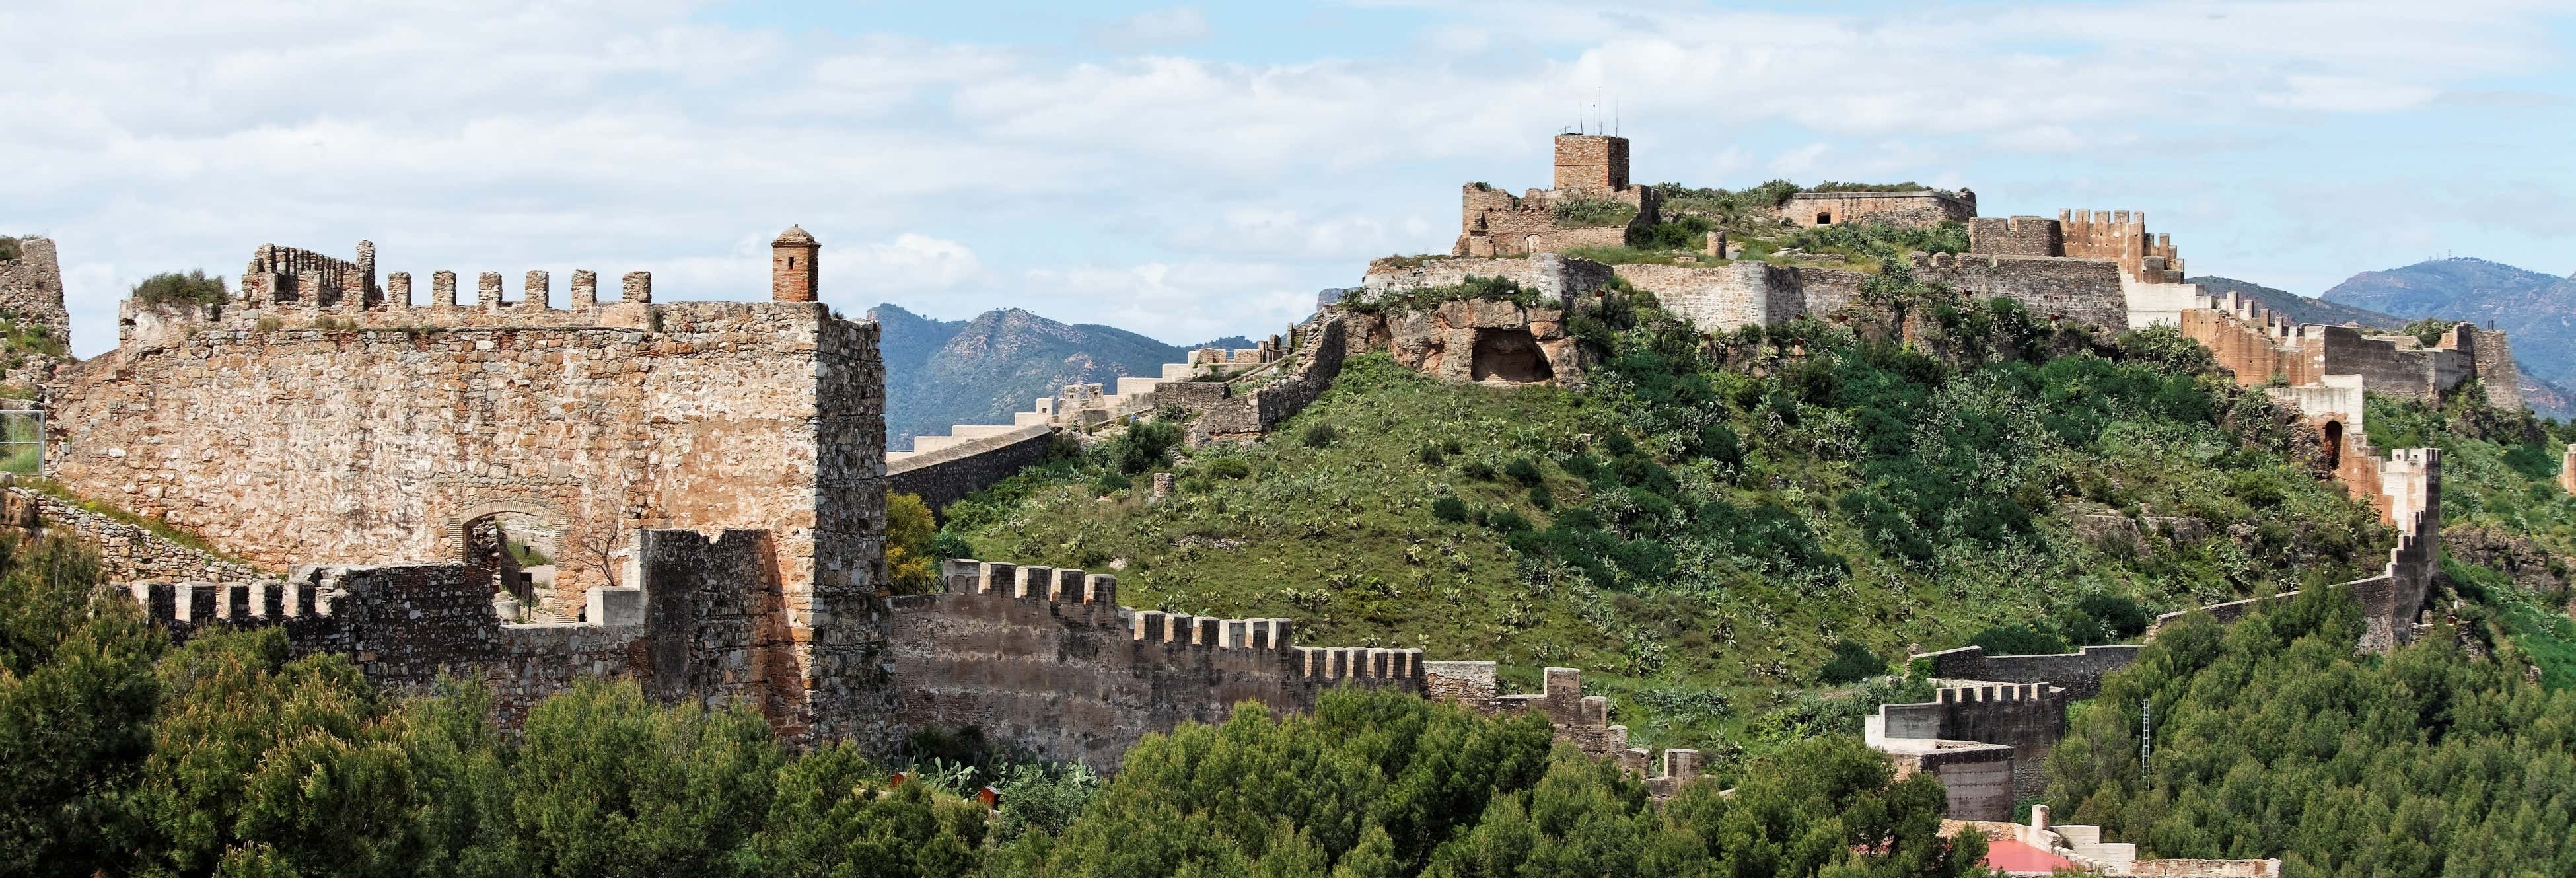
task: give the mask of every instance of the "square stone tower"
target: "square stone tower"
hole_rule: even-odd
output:
[[[1629,184],[1629,141],[1622,137],[1595,135],[1561,134],[1554,138],[1555,158],[1554,188],[1567,193],[1582,192],[1597,194],[1626,189]]]
[[[818,241],[799,226],[792,225],[773,241],[773,301],[813,302],[818,300],[817,271]]]

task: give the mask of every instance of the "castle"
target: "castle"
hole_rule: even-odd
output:
[[[180,638],[228,625],[280,627],[297,653],[347,653],[378,683],[410,688],[450,674],[486,683],[505,722],[585,676],[629,676],[664,701],[750,702],[789,740],[853,739],[886,749],[919,728],[975,726],[1049,757],[1113,767],[1144,732],[1222,718],[1240,700],[1300,711],[1336,685],[1396,689],[1489,711],[1538,711],[1574,746],[1647,775],[1662,795],[1697,773],[1697,753],[1668,749],[1658,770],[1571,669],[1548,668],[1540,694],[1503,694],[1493,662],[1436,660],[1416,650],[1301,646],[1292,620],[1203,618],[1119,606],[1115,575],[960,559],[945,561],[938,593],[895,597],[885,590],[885,493],[909,490],[940,505],[1043,457],[1061,439],[1174,408],[1194,413],[1193,443],[1262,437],[1330,387],[1347,356],[1372,349],[1450,381],[1581,384],[1585,365],[1566,323],[1572,301],[1618,282],[1646,290],[1707,332],[1847,315],[1859,305],[1860,271],[1750,260],[1604,265],[1562,251],[1615,243],[1661,216],[1657,190],[1630,184],[1624,138],[1559,136],[1553,187],[1517,198],[1470,185],[1452,256],[1378,259],[1345,302],[1246,351],[1200,351],[1156,377],[1060,388],[1005,425],[965,425],[900,452],[884,448],[884,378],[875,324],[841,318],[819,300],[820,241],[797,226],[774,239],[767,302],[656,301],[650,274],[629,272],[605,299],[594,271],[575,271],[560,305],[547,272],[526,272],[511,299],[499,273],[432,272],[421,302],[409,272],[378,277],[376,247],[361,241],[352,259],[263,244],[226,302],[121,305],[118,349],[49,375],[48,466],[63,488],[203,533],[222,554],[183,547],[29,486],[0,489],[0,518],[16,528],[72,531],[102,545],[110,580]],[[2380,452],[2363,439],[2361,390],[2434,397],[2478,381],[2498,403],[2519,399],[2505,336],[2462,325],[2434,344],[2342,327],[2301,327],[2184,282],[2178,250],[2133,212],[2067,211],[2056,217],[1977,218],[1972,191],[1800,193],[1780,209],[1783,224],[1967,224],[1968,253],[1912,256],[1916,272],[1976,296],[2012,298],[2046,319],[2099,331],[2170,325],[2211,348],[2239,380],[2297,411],[2339,482],[2401,532],[2384,575],[2347,584],[2368,608],[2370,649],[2415,637],[2439,537],[2440,456],[2430,448]],[[1988,656],[1975,648],[1919,656],[1944,683],[1934,703],[1882,707],[1869,737],[1906,770],[1940,774],[1957,815],[1991,817],[2031,793],[2072,701],[2086,697],[2138,647],[2100,647],[2065,656]],[[1534,301],[1458,300],[1409,311],[1367,305],[1480,277],[1510,278]],[[59,276],[0,263],[0,308],[61,308]],[[510,548],[537,541],[550,564]],[[2254,603],[2207,608],[2232,619]]]

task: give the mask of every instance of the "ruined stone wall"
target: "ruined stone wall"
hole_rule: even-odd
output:
[[[1800,226],[1870,223],[1880,223],[1912,227],[1930,227],[1945,221],[1965,222],[1974,218],[1977,212],[1974,194],[1968,191],[1915,190],[1883,192],[1802,192],[1795,194],[1778,210],[1781,218]]]
[[[2519,411],[2527,407],[2522,395],[2518,366],[2514,358],[2508,336],[2504,331],[2469,327],[2468,332],[2474,339],[2472,371],[2480,381],[2490,404],[2508,412]]]
[[[1543,303],[1565,303],[1609,284],[1615,275],[1612,266],[1553,254],[1541,254],[1520,258],[1390,258],[1371,261],[1360,288],[1343,299],[1344,306],[1367,303],[1403,291],[1458,286],[1471,277],[1505,278],[1538,293]]]
[[[2213,309],[2194,309],[2183,312],[2179,329],[2188,337],[2208,348],[2219,366],[2229,370],[2241,386],[2257,386],[2269,383],[2277,376],[2293,386],[2316,384],[2326,376],[2322,345],[2311,346],[2296,342],[2287,334],[2295,329],[2275,322],[2248,322]]]
[[[0,260],[0,315],[15,315],[12,322],[40,324],[50,328],[56,338],[67,340],[68,319],[56,244],[48,238],[31,236],[15,239],[21,254],[16,259]]]
[[[102,582],[113,584],[155,579],[247,584],[262,577],[254,567],[169,540],[147,529],[84,508],[56,496],[25,487],[8,487],[0,501],[0,517],[12,528],[30,536],[61,534],[94,545],[99,557]]]
[[[1322,691],[1344,685],[1424,691],[1424,670],[1419,650],[1312,648],[1292,646],[1292,623],[1284,619],[1229,620],[1131,610],[1116,605],[1116,578],[1077,571],[953,560],[944,565],[947,593],[891,598],[886,657],[893,670],[897,720],[907,728],[980,728],[988,735],[1026,745],[1048,759],[1077,761],[1111,770],[1147,731],[1168,731],[1184,721],[1222,723],[1237,702],[1250,700],[1284,711],[1308,710]]]
[[[263,308],[282,303],[299,303],[329,307],[363,304],[372,307],[385,304],[386,294],[376,283],[373,243],[360,241],[354,261],[337,259],[314,251],[263,243],[254,253],[232,298],[245,308]]]
[[[1652,292],[1665,310],[1687,319],[1704,332],[1727,333],[1744,326],[1766,326],[1784,322],[1806,313],[1805,297],[1795,269],[1754,261],[1742,261],[1720,266],[1674,266],[1647,264],[1622,264],[1614,267],[1615,274],[1637,288]]]
[[[2198,296],[2194,308],[2181,312],[2182,332],[2210,349],[2220,366],[2230,369],[2241,386],[2260,386],[2278,375],[2294,387],[2322,383],[2330,376],[2357,375],[2369,392],[2409,399],[2431,400],[2456,389],[2472,377],[2503,388],[2512,405],[2520,405],[2518,370],[2511,366],[2510,346],[2503,334],[2460,324],[2431,348],[2410,335],[2372,335],[2352,326],[2297,325],[2250,301],[2230,294],[2223,297]]]
[[[2061,225],[2055,220],[2034,216],[2016,216],[2008,218],[1976,218],[1969,222],[1970,252],[1988,255],[2059,257],[2066,255]]]
[[[1555,233],[1554,199],[1547,190],[1532,189],[1522,198],[1504,191],[1469,183],[1462,190],[1462,231],[1452,250],[1454,256],[1486,258],[1527,254],[1539,248],[1539,243]]]
[[[2003,656],[1987,655],[1983,647],[1971,646],[1914,656],[1912,661],[1920,667],[1928,663],[1929,678],[2020,684],[2045,683],[2063,690],[2068,701],[2091,698],[2099,692],[2102,677],[2134,662],[2143,647],[2134,645],[2087,646],[2074,653]]]
[[[1228,397],[1202,412],[1191,427],[1190,440],[1194,445],[1214,440],[1241,441],[1257,440],[1319,398],[1337,378],[1351,346],[1344,316],[1325,315],[1301,330],[1293,368],[1258,388]]]
[[[1505,257],[1562,251],[1579,247],[1612,247],[1624,245],[1628,229],[1649,227],[1659,220],[1659,190],[1628,184],[1628,142],[1624,138],[1566,134],[1555,138],[1554,189],[1530,189],[1520,198],[1480,182],[1462,187],[1462,223],[1451,254],[1460,257]],[[1566,199],[1597,199],[1621,202],[1636,208],[1630,222],[1610,226],[1559,228],[1554,209]]]
[[[1915,269],[1921,280],[1946,283],[1974,299],[2010,298],[2042,317],[2116,330],[2128,328],[2128,306],[2117,265],[2094,260],[2020,256],[1931,254],[1916,261]]]
[[[631,677],[660,700],[720,706],[739,699],[775,716],[801,708],[780,701],[802,692],[784,633],[773,550],[767,532],[736,530],[713,542],[692,531],[642,531],[634,537],[640,585],[592,589],[583,621],[508,625],[497,614],[488,571],[461,564],[334,565],[301,567],[287,579],[242,584],[149,580],[127,586],[147,615],[181,641],[222,627],[282,627],[292,655],[348,654],[374,684],[397,690],[424,690],[444,675],[483,682],[494,693],[496,718],[514,728],[537,703],[586,676]],[[865,700],[844,712],[868,710]]]

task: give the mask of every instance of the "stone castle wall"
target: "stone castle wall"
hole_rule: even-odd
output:
[[[2068,700],[2083,700],[2098,694],[2103,676],[2133,663],[2143,647],[2134,645],[2086,646],[2076,653],[2003,656],[1988,655],[1983,647],[1971,646],[1914,656],[1912,661],[1934,678],[2017,684],[2048,683],[2065,691]]]
[[[1285,619],[1221,619],[1131,610],[1117,605],[1115,577],[1074,571],[959,560],[944,563],[946,593],[891,598],[886,656],[893,671],[897,721],[910,728],[977,728],[1031,748],[1047,758],[1077,761],[1110,770],[1147,731],[1168,731],[1184,721],[1222,723],[1237,702],[1254,701],[1282,711],[1307,711],[1321,692],[1338,685],[1394,688],[1419,693],[1426,687],[1420,650],[1315,648],[1292,646],[1293,623]]]
[[[1955,192],[1928,190],[1864,192],[1798,192],[1777,210],[1781,219],[1799,226],[1876,223],[1913,227],[1930,227],[1946,221],[1967,222],[1978,215],[1974,192],[1963,189]]]
[[[1555,137],[1554,189],[1530,189],[1521,197],[1479,182],[1462,186],[1462,229],[1452,248],[1453,256],[1487,258],[1558,252],[1577,247],[1614,247],[1624,245],[1629,229],[1651,226],[1659,219],[1660,192],[1652,187],[1634,186],[1629,183],[1629,142],[1621,137],[1565,134]],[[1555,212],[1559,203],[1571,199],[1619,201],[1636,209],[1628,223],[1609,226],[1559,228]]]
[[[2280,377],[2293,387],[2321,384],[2330,376],[2357,375],[2369,392],[2429,402],[2455,390],[2472,378],[2479,379],[2491,402],[2501,399],[2520,406],[2519,371],[2512,366],[2510,340],[2501,332],[2460,323],[2430,348],[2413,336],[2372,334],[2356,327],[2295,324],[2233,293],[2222,297],[2198,296],[2192,308],[2181,312],[2181,331],[2211,350],[2219,365],[2230,370],[2241,386],[2260,386]]]
[[[16,315],[13,319],[19,323],[34,322],[51,328],[57,338],[66,339],[69,323],[63,297],[62,277],[56,245],[48,238],[30,236],[16,239],[20,254],[16,259],[0,260],[0,315]]]
[[[101,577],[104,583],[119,584],[152,579],[187,580],[243,585],[261,579],[262,573],[253,567],[169,540],[143,527],[88,510],[68,500],[29,488],[10,486],[0,496],[0,523],[30,536],[61,534],[93,545],[99,556]],[[0,475],[0,485],[9,480]]]
[[[1996,255],[1968,255],[1932,254],[1916,261],[1917,276],[1924,281],[1946,283],[1975,299],[2008,298],[2022,304],[2037,316],[2118,330],[2129,326],[2128,305],[2118,265],[2106,261]]]
[[[1315,401],[1330,388],[1340,372],[1351,346],[1344,316],[1326,314],[1297,333],[1301,337],[1294,355],[1296,361],[1286,373],[1257,388],[1237,394],[1230,388],[1226,397],[1210,402],[1194,422],[1189,439],[1194,445],[1212,441],[1255,441]],[[1187,403],[1177,396],[1173,402]]]
[[[2011,796],[2005,803],[2008,810],[2011,801],[2037,797],[2046,787],[2048,760],[2054,744],[2065,735],[2065,707],[2075,699],[2063,688],[2038,683],[2003,685],[1979,684],[1941,687],[1934,702],[1883,705],[1871,730],[1883,738],[1976,742],[2010,747]],[[1970,802],[1969,806],[1984,810],[1981,804]]]
[[[1025,467],[1046,461],[1056,442],[1056,429],[1046,424],[1037,424],[904,457],[887,464],[886,487],[889,492],[918,494],[931,509],[941,509],[967,495],[998,482]]]
[[[883,378],[875,325],[842,320],[815,302],[651,302],[649,276],[630,275],[621,301],[598,303],[594,273],[574,274],[574,308],[555,308],[545,272],[529,272],[520,301],[501,300],[498,274],[486,273],[471,304],[454,303],[454,274],[438,272],[428,307],[412,306],[408,274],[392,275],[383,298],[316,293],[331,276],[350,294],[363,290],[372,258],[336,264],[264,247],[261,259],[299,272],[292,301],[245,296],[218,306],[127,310],[127,339],[117,351],[81,364],[60,380],[47,438],[58,479],[71,490],[202,532],[220,548],[263,566],[464,561],[466,525],[490,513],[513,512],[543,518],[572,547],[558,572],[551,610],[570,613],[586,591],[611,583],[624,535],[637,528],[766,529],[788,628],[778,633],[807,688],[871,667],[870,597],[883,581]],[[812,720],[802,693],[772,718],[786,734],[802,735]]]
[[[508,625],[497,615],[488,572],[462,564],[333,565],[300,567],[289,579],[223,584],[192,580],[147,580],[125,586],[149,616],[182,641],[219,628],[282,627],[292,654],[349,654],[375,684],[398,689],[423,690],[444,675],[483,682],[494,692],[499,720],[513,728],[536,703],[585,676],[630,676],[658,697],[720,705],[737,699],[771,711],[787,709],[777,701],[797,691],[794,663],[782,654],[774,561],[764,531],[730,531],[714,542],[692,531],[642,531],[635,538],[640,585],[594,589],[583,621]],[[767,589],[740,587],[746,582],[769,584]]]

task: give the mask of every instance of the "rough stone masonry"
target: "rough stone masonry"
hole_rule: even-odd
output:
[[[554,608],[577,614],[587,590],[616,583],[638,528],[766,530],[781,599],[758,630],[803,686],[773,705],[772,722],[794,734],[819,721],[811,690],[872,673],[871,597],[883,580],[882,377],[875,324],[844,320],[810,299],[810,276],[774,278],[781,301],[651,303],[648,276],[629,275],[626,300],[597,303],[595,274],[575,275],[575,308],[556,308],[545,273],[531,271],[518,301],[503,301],[493,274],[471,301],[455,302],[453,273],[441,272],[429,304],[411,303],[409,276],[400,274],[377,296],[370,244],[353,263],[263,246],[239,297],[217,305],[128,309],[122,346],[68,370],[58,383],[48,437],[57,480],[73,491],[196,530],[227,552],[272,569],[319,563],[464,562],[467,526],[501,512],[539,517],[565,536]],[[794,228],[778,243],[808,269],[814,240]]]

